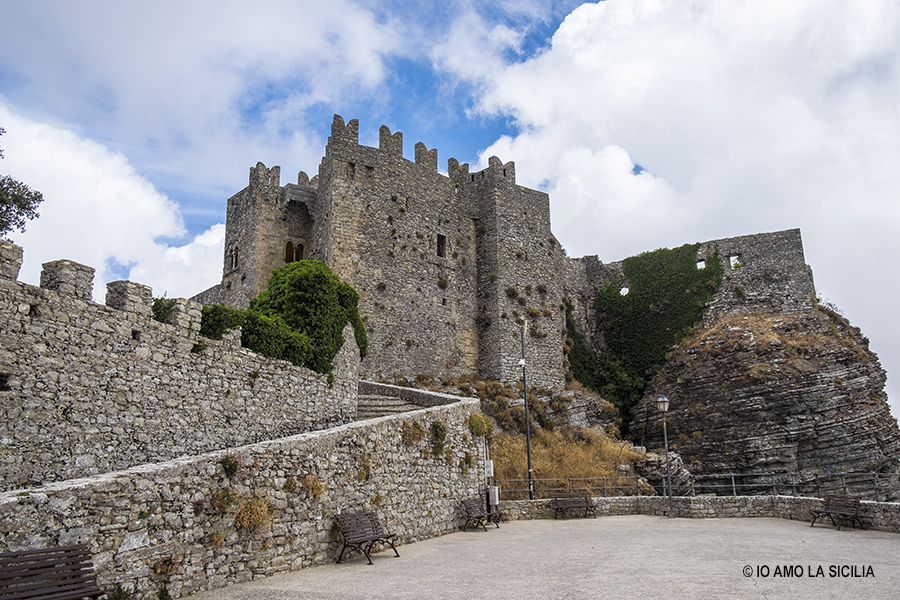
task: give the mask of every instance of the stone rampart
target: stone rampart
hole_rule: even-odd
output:
[[[483,446],[468,433],[468,417],[479,410],[478,400],[468,399],[455,404],[344,425],[340,427],[232,449],[244,465],[231,480],[224,473],[219,452],[138,467],[79,480],[52,483],[40,488],[0,494],[0,551],[84,542],[89,545],[103,587],[120,584],[146,598],[165,585],[173,598],[334,560],[343,544],[333,516],[340,511],[375,510],[387,530],[397,534],[403,544],[450,533],[464,522],[460,499],[478,494],[483,480]],[[418,438],[403,434],[405,421],[415,421],[426,433],[437,419],[448,427],[443,449],[436,452],[434,438],[427,433]]]
[[[241,349],[239,330],[216,342],[199,336],[200,304],[177,298],[165,324],[150,318],[151,289],[131,282],[110,282],[106,306],[90,301],[93,269],[70,261],[47,263],[41,281],[50,288],[35,287],[5,277],[0,282],[0,490],[9,490],[124,469],[138,464],[152,463],[344,424],[356,418],[359,355],[350,326],[345,331],[345,344],[335,360],[334,380],[330,385],[326,376]]]
[[[682,518],[769,517],[812,522],[811,509],[821,506],[823,500],[816,498],[784,496],[695,496],[695,497],[672,497],[672,516]],[[638,515],[666,516],[668,512],[668,499],[663,496],[622,496],[596,498],[596,516]],[[865,528],[896,533],[900,533],[900,503],[863,501],[860,505],[860,516]],[[500,502],[500,510],[504,515],[504,520],[553,519],[555,511],[549,507],[550,499],[544,500],[509,500]]]

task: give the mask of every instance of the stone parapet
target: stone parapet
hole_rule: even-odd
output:
[[[124,469],[129,467],[341,425],[356,419],[359,352],[350,326],[344,330],[345,343],[334,360],[333,378],[282,361],[268,358],[240,347],[240,330],[225,335],[220,342],[199,337],[200,304],[177,298],[168,325],[149,318],[150,288],[130,282],[114,282],[108,289],[109,306],[95,304],[74,291],[88,289],[92,269],[67,261],[55,261],[45,270],[45,290],[15,281],[4,281],[0,288],[0,376],[0,490],[9,490]]]
[[[152,289],[148,286],[124,280],[107,283],[106,305],[111,308],[125,312],[129,312],[144,316],[150,316],[152,301]]]
[[[478,400],[466,400],[453,404],[230,449],[242,466],[232,479],[226,476],[221,463],[222,451],[19,491],[0,494],[0,550],[88,543],[102,588],[113,588],[117,583],[143,597],[155,596],[161,584],[175,598],[335,560],[342,545],[334,514],[367,509],[376,511],[386,530],[398,534],[401,545],[449,533],[465,523],[460,500],[480,493],[483,479],[483,446],[468,434],[468,416],[478,410]],[[445,422],[448,431],[443,452],[435,453],[430,437],[409,444],[402,439],[403,423],[411,419],[427,430],[436,419]],[[357,553],[350,558],[365,569]],[[247,519],[255,507],[258,520]]]
[[[23,260],[23,249],[19,246],[0,239],[0,278],[16,280]]]
[[[713,518],[766,517],[805,521],[812,521],[811,509],[822,506],[822,500],[818,498],[783,496],[693,496],[693,497],[672,497],[672,516],[679,518]],[[668,516],[668,498],[664,496],[620,496],[596,498],[596,516],[641,515]],[[900,533],[900,503],[863,501],[860,505],[860,515],[865,528],[889,532]],[[499,509],[504,515],[504,520],[553,519],[555,511],[549,507],[550,499],[538,500],[506,500],[500,502]]]
[[[82,299],[90,300],[92,296],[92,289],[95,270],[91,267],[68,260],[63,259],[42,264],[43,269],[40,278],[40,287],[47,290],[56,291],[63,295],[71,296]]]

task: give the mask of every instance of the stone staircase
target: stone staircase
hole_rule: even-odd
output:
[[[360,394],[358,397],[357,416],[357,420],[364,420],[422,409],[424,407],[407,402],[402,399],[390,396],[370,394]]]

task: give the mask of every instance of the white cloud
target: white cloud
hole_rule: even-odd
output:
[[[25,233],[13,233],[10,237],[24,248],[24,260],[19,279],[35,285],[39,282],[41,263],[65,258],[96,268],[94,300],[104,302],[106,282],[117,279],[115,265],[129,266],[132,274],[147,275],[136,281],[154,286],[158,295],[168,289],[170,297],[195,294],[217,281],[224,237],[223,226],[215,226],[186,246],[174,249],[154,240],[159,237],[180,237],[185,231],[177,205],[137,173],[124,156],[66,130],[30,121],[0,103],[0,122],[8,133],[0,139],[6,157],[0,164],[3,171],[42,193],[45,201],[39,207],[40,218],[27,223]]]

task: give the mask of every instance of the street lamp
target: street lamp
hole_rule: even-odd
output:
[[[526,366],[525,359],[525,334],[527,327],[527,320],[523,319],[521,323],[521,358],[518,364],[522,367],[522,374],[525,414],[526,426],[526,445],[528,473],[529,491],[529,499],[534,501],[535,497],[534,482],[533,476],[530,443],[530,424],[527,388]]]
[[[669,400],[666,396],[662,395],[657,398],[657,407],[659,411],[663,413],[663,422],[664,440],[666,467],[668,495],[668,503],[669,507],[668,516],[672,516],[672,496],[671,477],[668,451],[666,425],[666,414],[669,408]]]

